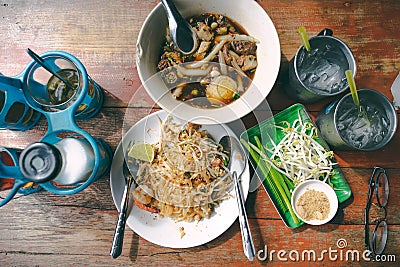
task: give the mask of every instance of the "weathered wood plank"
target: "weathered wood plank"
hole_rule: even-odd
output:
[[[63,197],[42,192],[16,199],[0,209],[0,266],[124,266],[129,265],[158,266],[194,266],[249,265],[243,254],[239,226],[237,221],[222,236],[203,246],[190,249],[167,249],[150,243],[127,230],[123,254],[117,261],[108,256],[117,214],[110,192],[109,177],[104,177],[79,194]],[[104,139],[115,149],[123,134],[122,128],[126,109],[133,95],[142,89],[135,63],[135,46],[140,27],[148,14],[159,1],[103,1],[99,0],[83,1],[28,1],[17,0],[0,3],[0,29],[1,35],[0,72],[11,77],[21,72],[30,59],[24,50],[29,47],[39,54],[49,50],[63,50],[71,53],[81,60],[94,80],[104,87],[106,94],[104,106],[99,115],[87,121],[79,121],[78,125],[95,137]],[[283,91],[287,84],[287,69],[289,60],[293,57],[300,44],[297,28],[301,25],[306,26],[310,36],[317,34],[323,27],[331,28],[336,36],[347,43],[355,55],[357,63],[357,73],[356,80],[358,88],[371,88],[380,91],[391,99],[390,86],[400,70],[400,33],[398,29],[398,15],[400,11],[400,2],[395,0],[369,1],[316,1],[262,0],[258,3],[264,8],[274,22],[280,39],[282,56],[280,73],[273,89],[267,98],[268,104],[275,113],[294,103]],[[397,197],[400,192],[400,174],[398,150],[400,146],[399,129],[392,142],[383,149],[375,152],[334,151],[353,192],[353,197],[340,206],[339,213],[330,224],[317,227],[304,226],[294,230],[285,227],[265,192],[260,188],[250,195],[246,205],[257,251],[268,245],[268,250],[310,250],[337,249],[337,240],[344,238],[348,245],[344,250],[364,250],[363,210],[365,205],[368,179],[373,166],[378,165],[387,168],[390,185],[390,198],[388,208],[389,235],[386,253],[399,256],[400,210]],[[46,123],[43,118],[34,129],[23,132],[0,130],[0,145],[22,148],[32,142],[40,139],[46,132]],[[132,124],[149,113],[146,107],[153,107],[153,102],[142,96],[129,120]],[[326,257],[322,265],[348,266],[370,266],[366,261],[348,262],[341,260],[331,261]],[[331,98],[305,107],[314,116]],[[276,259],[272,261],[255,261],[253,265],[267,265],[279,266],[293,262],[281,262]],[[243,119],[248,128],[256,123],[250,114]],[[295,263],[304,266],[314,266],[315,262],[304,261]],[[395,263],[376,264],[376,266],[396,266]]]
[[[202,246],[186,249],[168,249],[152,244],[138,236],[131,231],[127,230],[122,255],[115,261],[108,255],[113,231],[111,227],[101,228],[97,231],[87,227],[75,228],[73,233],[68,228],[68,220],[62,221],[53,218],[54,227],[31,231],[27,228],[13,229],[8,240],[0,239],[0,261],[6,265],[30,265],[33,261],[35,265],[44,266],[66,265],[77,266],[90,266],[94,265],[105,266],[109,265],[118,266],[130,264],[149,266],[205,266],[220,266],[233,265],[238,266],[249,263],[242,252],[242,243],[238,222],[234,223],[227,232],[218,238]],[[260,252],[260,259],[255,258],[254,265],[262,265],[266,263],[275,266],[280,266],[285,263],[277,258],[277,250],[285,250],[287,255],[280,255],[287,259],[288,263],[294,263],[289,257],[290,251],[297,251],[300,255],[297,261],[307,265],[313,265],[320,257],[327,264],[331,263],[343,265],[364,265],[368,263],[362,258],[362,254],[365,249],[363,241],[364,229],[362,225],[327,225],[319,227],[304,227],[295,231],[286,228],[282,228],[279,221],[271,220],[250,220],[256,252]],[[398,254],[399,240],[394,234],[399,232],[399,225],[393,225],[389,234],[390,245],[385,251],[386,256]],[[97,220],[112,223],[114,218],[108,214],[100,214],[94,220],[92,214],[81,214],[91,223]],[[301,255],[305,251],[315,251],[316,258],[302,260]],[[349,255],[347,259],[345,254],[348,250],[359,251],[359,260]],[[46,214],[36,213],[31,216],[33,221],[40,217],[46,217]],[[322,250],[336,250],[329,259],[329,254],[322,255]],[[341,249],[336,245],[340,239],[348,245]],[[266,245],[269,259],[264,259],[265,247]],[[396,266],[393,262],[384,266]],[[58,245],[53,245],[56,239]],[[36,240],[40,238],[40,244]],[[65,223],[64,227],[60,226]]]

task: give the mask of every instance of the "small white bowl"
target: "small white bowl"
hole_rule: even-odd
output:
[[[293,208],[296,215],[302,220],[306,223],[312,225],[321,225],[329,222],[335,215],[338,209],[338,199],[335,192],[333,188],[326,183],[319,180],[307,180],[302,182],[296,186],[292,194],[291,200],[291,204]],[[304,220],[298,213],[296,205],[299,199],[306,191],[312,189],[325,193],[329,201],[330,211],[326,219],[322,220]]]
[[[257,46],[257,60],[258,64],[252,84],[239,99],[221,108],[207,109],[194,107],[188,104],[184,104],[173,97],[161,79],[155,75],[160,55],[160,50],[167,26],[167,18],[163,9],[161,3],[153,9],[144,22],[139,34],[136,46],[136,63],[139,76],[144,88],[154,101],[163,109],[184,120],[202,124],[212,124],[227,123],[238,119],[248,114],[263,102],[273,87],[277,78],[280,66],[281,56],[280,45],[277,32],[273,23],[265,11],[255,0],[195,0],[191,1],[183,0],[174,0],[174,3],[184,18],[190,17],[204,13],[216,13],[224,15],[238,23],[251,36],[261,41]]]

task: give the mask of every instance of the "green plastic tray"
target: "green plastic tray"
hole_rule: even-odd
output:
[[[305,108],[302,104],[295,104],[268,119],[242,133],[240,139],[256,144],[255,143],[254,137],[257,136],[263,145],[269,145],[271,141],[268,135],[272,137],[277,144],[282,139],[283,135],[282,130],[276,129],[274,125],[284,121],[291,123],[298,118],[299,114],[302,120],[311,122],[315,127],[315,125]],[[268,179],[271,179],[271,175],[280,174],[274,169],[270,167],[267,177],[263,174],[258,165],[258,157],[251,153],[249,154],[250,161],[261,181],[264,188],[269,196],[281,218],[288,227],[292,228],[296,228],[305,223],[300,220],[296,223],[289,210],[282,207],[282,199],[280,194],[268,184]],[[343,174],[339,165],[335,165],[332,176],[330,180],[338,198],[339,204],[350,198],[352,192]],[[324,140],[320,138],[315,139],[327,150],[330,150],[328,146]]]

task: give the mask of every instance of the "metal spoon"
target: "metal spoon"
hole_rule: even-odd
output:
[[[130,197],[130,191],[132,183],[134,179],[132,173],[136,174],[138,170],[138,165],[135,160],[129,161],[129,169],[127,164],[125,158],[122,166],[123,170],[123,174],[125,181],[125,186],[123,196],[121,202],[121,207],[119,212],[118,219],[114,233],[110,254],[113,258],[117,258],[121,254],[123,245],[123,241],[125,228],[127,211]]]
[[[240,178],[244,171],[246,167],[247,162],[247,158],[245,154],[243,149],[238,140],[230,136],[223,136],[219,142],[222,146],[226,152],[230,154],[229,168],[232,174],[234,180],[236,197],[238,205],[239,211],[239,219],[240,227],[242,238],[244,253],[249,260],[253,261],[255,254],[255,250],[248,221],[247,216],[245,209],[245,203],[243,190],[240,182]]]
[[[175,44],[178,49],[184,54],[189,54],[193,53],[196,49],[198,44],[197,34],[193,30],[191,26],[181,15],[175,6],[172,0],[161,0],[162,5],[166,13],[168,19],[170,32],[170,36],[172,40]]]
[[[68,89],[73,90],[75,90],[75,87],[72,86],[70,82],[69,82],[56,72],[48,66],[45,62],[42,57],[41,57],[31,50],[32,49],[27,48],[27,52],[32,59],[41,66],[52,74],[64,83]]]

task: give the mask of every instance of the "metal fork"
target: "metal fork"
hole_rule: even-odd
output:
[[[118,217],[118,219],[114,233],[110,254],[113,258],[117,258],[121,253],[122,251],[124,234],[126,222],[127,212],[128,207],[130,198],[130,191],[132,183],[134,179],[132,173],[136,174],[138,169],[138,165],[136,161],[129,161],[130,165],[129,169],[124,157],[122,169],[123,169],[123,174],[125,181],[125,186],[124,191],[121,202],[121,208]]]

